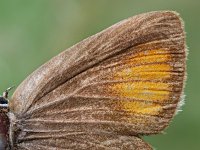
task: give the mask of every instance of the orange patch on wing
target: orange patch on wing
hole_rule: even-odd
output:
[[[158,104],[148,103],[137,101],[120,101],[120,104],[119,104],[122,110],[126,111],[130,113],[146,114],[153,115],[158,115],[161,110],[162,110],[162,106]]]
[[[170,74],[169,72],[165,72],[159,71],[161,72],[157,71],[159,72],[133,72],[133,69],[129,68],[127,69],[125,69],[120,72],[119,72],[116,74],[115,75],[114,79],[117,80],[123,79],[124,80],[163,80],[168,79],[170,78]]]
[[[170,65],[164,62],[168,62],[171,60],[171,56],[170,55],[166,50],[158,49],[159,50],[155,50],[143,51],[132,56],[129,56],[123,60],[124,64],[125,67],[119,70],[113,75],[115,80],[123,79],[128,80],[126,79],[145,80],[153,80],[151,79],[158,80],[166,79],[170,78],[170,72],[168,72],[172,69]]]
[[[164,83],[158,82],[159,83],[149,82],[123,82],[121,83],[114,83],[114,84],[110,86],[110,91],[111,89],[112,94],[120,97],[131,98],[139,100],[156,101],[163,101],[168,99],[169,97],[170,91],[170,87],[168,83]]]
[[[169,51],[162,49],[157,50],[153,50],[143,51],[126,57],[122,59],[123,64],[122,68],[118,70],[112,75],[115,81],[120,81],[109,86],[109,93],[110,93],[121,98],[129,98],[133,99],[132,101],[124,100],[119,102],[120,109],[132,113],[156,115],[162,110],[162,106],[158,104],[151,103],[151,101],[158,101],[162,102],[169,99],[171,88],[168,82],[163,82],[169,80],[171,76],[171,72],[173,69],[168,62],[173,61]],[[151,82],[155,80],[159,82]]]
[[[124,80],[162,80],[169,79],[170,77],[170,70],[172,69],[170,65],[168,64],[147,64],[149,65],[144,65],[136,66],[128,68],[125,68],[117,71],[113,76],[114,79],[117,80],[123,79]]]
[[[168,54],[159,54],[157,55],[150,55],[133,58],[131,58],[127,61],[130,61],[127,63],[141,64],[150,63],[161,62],[159,63],[164,62],[165,62],[169,60],[170,59],[170,55]]]

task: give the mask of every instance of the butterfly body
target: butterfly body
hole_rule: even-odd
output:
[[[52,59],[34,72],[25,80],[21,84],[14,93],[9,103],[9,111],[8,115],[10,122],[9,131],[10,143],[11,149],[29,150],[44,149],[116,149],[152,149],[151,146],[142,140],[140,136],[160,133],[167,126],[177,110],[183,92],[183,88],[185,77],[185,60],[186,56],[185,37],[182,23],[179,17],[175,12],[167,11],[160,11],[143,14],[124,20],[95,35],[88,38],[73,46]]]

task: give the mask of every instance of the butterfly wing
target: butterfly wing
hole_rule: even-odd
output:
[[[13,145],[19,149],[49,149],[53,148],[62,149],[135,149],[152,149],[138,136],[159,133],[167,126],[177,110],[182,94],[185,75],[185,38],[181,20],[176,13],[167,11],[161,12],[153,12],[136,16],[122,21],[95,35],[86,39],[55,57],[41,67],[32,74],[18,87],[13,96],[10,104],[11,112],[15,117],[11,117],[11,123],[14,122],[11,132],[13,130]]]
[[[77,133],[76,131],[76,134],[68,134],[64,136],[57,136],[53,138],[46,138],[41,137],[34,140],[26,140],[26,142],[22,142],[18,144],[17,145],[17,149],[22,150],[55,150],[53,149],[60,150],[110,150],[152,150],[152,148],[140,138],[133,136],[121,136],[113,134],[107,134],[109,135],[103,134],[99,134]]]

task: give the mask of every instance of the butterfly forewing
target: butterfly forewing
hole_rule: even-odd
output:
[[[164,12],[153,12],[140,15],[127,19],[81,42],[65,51],[48,62],[37,70],[24,81],[17,89],[12,98],[11,111],[16,117],[12,120],[17,123],[15,125],[19,132],[13,132],[16,139],[12,142],[16,148],[25,149],[48,149],[52,148],[63,149],[107,149],[111,148],[116,149],[151,149],[149,145],[142,141],[138,136],[143,135],[159,133],[168,125],[176,110],[183,90],[183,83],[185,76],[185,38],[181,21],[177,14],[173,12],[162,11]]]

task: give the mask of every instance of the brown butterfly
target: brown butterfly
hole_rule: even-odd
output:
[[[185,35],[182,22],[179,16],[176,12],[168,11],[157,11],[138,15],[122,21],[86,39],[75,45],[53,58],[30,75],[15,91],[10,101],[6,100],[9,88],[0,99],[1,104],[0,115],[1,126],[0,127],[0,149],[25,150],[64,150],[68,149],[79,150],[83,149],[114,150],[129,150],[142,149],[149,150],[153,148],[140,138],[143,135],[148,135],[160,133],[169,123],[175,114],[181,101],[186,73],[186,54]]]

